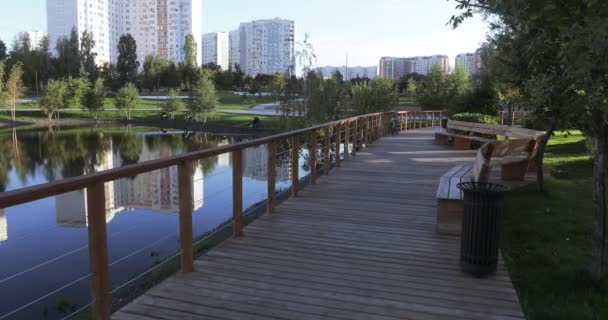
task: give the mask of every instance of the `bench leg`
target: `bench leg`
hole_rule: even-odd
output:
[[[435,144],[442,145],[447,145],[449,142],[449,136],[443,135],[445,134],[436,133],[435,136]]]
[[[524,181],[525,177],[528,167],[528,161],[526,160],[524,161],[502,165],[501,175],[503,180],[508,181]]]
[[[455,137],[454,140],[454,148],[458,150],[470,150],[471,148],[471,141],[470,139]]]
[[[454,235],[460,235],[462,226],[462,221],[464,209],[463,200],[457,200],[437,199],[437,216],[436,229],[439,234]]]

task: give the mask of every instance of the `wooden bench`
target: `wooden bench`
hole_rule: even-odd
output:
[[[477,152],[474,165],[459,165],[451,169],[440,178],[437,194],[437,220],[436,227],[438,232],[442,234],[447,234],[458,235],[461,231],[462,218],[464,209],[463,202],[463,192],[457,187],[459,183],[472,181],[479,182],[487,182],[489,178],[491,168],[490,163],[494,146],[492,143],[485,143]]]
[[[501,166],[501,179],[506,181],[513,180],[523,181],[531,165],[535,167],[535,163],[532,159],[536,157],[538,150],[539,139],[518,139],[514,140],[510,140],[494,142],[495,147],[492,155],[491,166]]]
[[[497,140],[497,136],[503,136],[509,139],[538,139],[542,134],[542,132],[513,126],[495,125],[448,120],[446,128],[438,128],[435,133],[435,142],[438,144],[447,144],[453,141],[455,149],[464,150],[471,149],[475,143],[483,143]]]

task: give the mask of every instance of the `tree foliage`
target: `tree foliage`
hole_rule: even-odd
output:
[[[193,67],[197,66],[197,43],[193,35],[189,34],[185,36],[185,38],[184,45],[182,49],[183,49],[184,57],[184,64],[189,67]]]
[[[119,40],[118,49],[119,54],[117,60],[116,68],[120,78],[121,83],[121,87],[129,82],[134,83],[137,78],[139,63],[137,56],[137,45],[135,40],[130,34],[126,34],[121,36]]]
[[[168,114],[170,119],[174,119],[175,113],[181,109],[181,104],[182,104],[179,98],[178,97],[178,92],[174,89],[170,89],[168,93],[167,98],[163,103],[162,106],[162,111]]]
[[[352,86],[352,103],[353,111],[357,114],[363,114],[377,112],[382,112],[392,110],[397,105],[399,98],[395,82],[389,79],[381,78],[377,78],[368,82],[359,83]]]
[[[132,114],[133,110],[137,107],[139,101],[138,100],[139,92],[136,86],[131,83],[127,83],[124,87],[119,90],[114,99],[114,101],[116,108],[120,109],[125,111],[126,119],[129,120],[132,118]]]
[[[103,111],[104,107],[105,100],[107,93],[106,88],[102,79],[97,79],[94,85],[86,90],[81,99],[81,105],[83,109],[88,112],[97,120],[99,112]]]
[[[201,76],[199,81],[195,84],[190,93],[187,103],[187,108],[193,118],[197,121],[202,121],[206,123],[208,115],[217,108],[218,100],[215,87],[208,74],[203,73]]]
[[[95,61],[97,54],[94,50],[96,43],[92,32],[85,30],[81,36],[80,43],[80,47],[81,69],[80,76],[87,78],[92,82],[96,80],[98,76],[98,69]]]
[[[23,76],[23,71],[21,62],[19,62],[12,66],[8,80],[6,84],[6,91],[11,101],[10,108],[11,106],[11,112],[12,120],[15,121],[16,119],[16,108],[17,100],[22,97],[25,89],[22,78]]]
[[[59,80],[55,80],[51,79],[48,83],[44,96],[40,99],[39,104],[42,111],[48,116],[49,122],[53,119],[54,114],[67,107],[66,104],[68,93],[68,87],[65,81]]]

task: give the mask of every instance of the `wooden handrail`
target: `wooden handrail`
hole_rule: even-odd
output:
[[[278,134],[253,140],[193,152],[162,159],[153,160],[99,172],[90,175],[70,178],[2,193],[0,195],[0,208],[5,208],[81,189],[86,189],[89,212],[88,222],[89,258],[91,272],[92,308],[92,319],[109,320],[111,311],[107,235],[105,190],[104,183],[176,165],[178,169],[179,199],[180,259],[182,272],[194,272],[193,254],[192,191],[191,181],[193,162],[226,153],[232,153],[233,232],[235,237],[243,237],[243,149],[268,144],[268,213],[272,212],[275,206],[276,160],[278,141],[291,139],[292,196],[298,196],[300,139],[304,136],[310,138],[311,158],[310,182],[314,184],[317,176],[317,132],[324,129],[324,173],[329,174],[330,169],[331,135],[332,129],[335,134],[335,166],[340,167],[340,149],[344,142],[345,161],[350,159],[349,144],[353,144],[353,154],[360,148],[388,133],[389,113],[372,113],[331,122],[311,127]],[[418,115],[422,124],[422,114],[426,114],[427,126],[429,113],[439,113],[441,118],[442,111],[403,111],[397,113],[401,120],[405,117],[406,124],[405,129],[409,129],[407,124],[412,115]],[[340,133],[344,127],[344,136]],[[410,119],[411,124],[416,119]]]

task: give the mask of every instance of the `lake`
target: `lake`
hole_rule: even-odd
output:
[[[0,211],[0,319],[61,319],[90,303],[86,190],[80,190],[5,209]],[[155,128],[120,126],[89,127],[18,130],[4,129],[0,133],[0,191],[13,190],[70,177],[79,176],[126,165],[237,142],[243,139],[203,133],[172,131],[168,132]],[[115,288],[177,253],[179,246],[178,196],[177,167],[171,167],[105,184],[111,283],[111,289]],[[194,206],[193,222],[195,238],[208,233],[232,218],[232,170],[230,153],[196,162],[192,181]],[[245,150],[243,154],[243,208],[259,206],[267,197],[267,147],[261,146]],[[290,186],[289,152],[286,146],[279,149],[277,175],[277,190],[287,190]],[[306,152],[302,150],[300,158],[300,177],[307,175]]]

